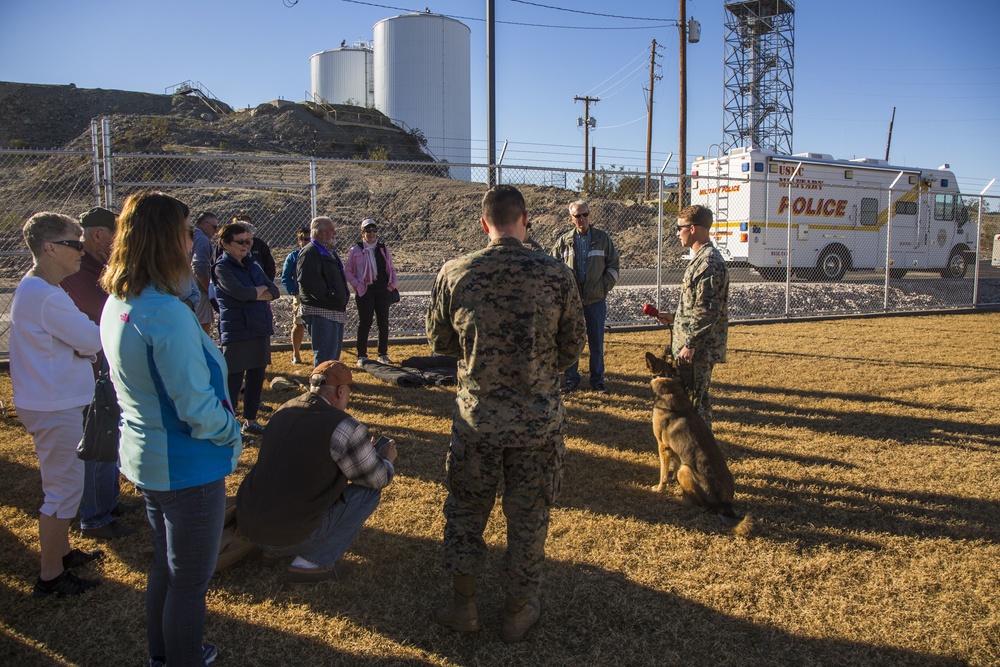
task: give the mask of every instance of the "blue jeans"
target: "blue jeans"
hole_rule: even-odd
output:
[[[146,598],[147,639],[149,655],[172,666],[203,665],[202,646],[208,584],[215,568],[224,521],[226,494],[224,478],[204,485],[169,491],[154,491],[140,488],[146,502],[147,516],[153,532],[152,537],[154,552],[147,583]]]
[[[263,550],[279,555],[295,555],[326,568],[330,568],[345,553],[367,519],[379,504],[382,491],[350,483],[345,490],[342,499],[328,509],[319,527],[305,539],[294,545],[282,547],[258,544]]]
[[[583,306],[589,351],[589,383],[592,388],[604,383],[604,338],[607,309],[606,299],[591,304]],[[567,383],[575,387],[579,385],[581,378],[579,371],[579,362],[575,362],[565,373]]]
[[[119,493],[119,471],[115,462],[108,462],[84,461],[84,467],[85,471],[83,495],[81,501],[80,509],[82,529],[91,529],[100,528],[114,521],[111,511],[117,506]]]
[[[332,360],[339,360],[344,336],[344,324],[330,320],[322,316],[314,315],[305,315],[303,318],[305,326],[310,336],[314,359],[314,367],[325,361]]]

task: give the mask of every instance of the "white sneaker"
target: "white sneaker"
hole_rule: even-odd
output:
[[[380,356],[379,357],[379,362],[383,364],[389,365],[394,363],[388,355],[382,355]]]
[[[363,367],[365,361],[369,361],[367,357],[361,356],[363,357],[358,357],[356,364],[359,367]]]

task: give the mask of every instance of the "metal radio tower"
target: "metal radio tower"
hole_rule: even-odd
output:
[[[782,154],[792,154],[793,75],[794,55],[794,0],[727,0],[725,4],[726,18],[723,133],[725,151],[738,147],[768,148]]]

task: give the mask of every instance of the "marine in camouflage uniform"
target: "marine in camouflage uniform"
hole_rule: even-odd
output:
[[[683,245],[694,250],[692,261],[684,273],[680,297],[673,319],[672,354],[677,361],[682,381],[697,410],[711,429],[712,423],[712,410],[709,389],[714,364],[725,363],[728,333],[728,310],[729,278],[727,266],[719,251],[711,244],[708,235],[712,220],[711,210],[700,206],[691,206],[678,213],[678,233]],[[690,363],[685,363],[685,358],[691,358]]]
[[[561,487],[566,416],[559,390],[559,375],[579,358],[586,337],[579,291],[571,271],[556,259],[526,247],[517,235],[497,235],[487,225],[485,197],[483,226],[492,239],[484,249],[445,263],[435,280],[426,324],[431,351],[458,357],[457,396],[447,465],[444,548],[446,569],[454,576],[474,576],[482,573],[487,553],[483,533],[496,498],[498,486],[503,481],[502,507],[507,521],[507,546],[500,583],[509,598],[529,598],[539,591],[550,510]],[[519,225],[514,232],[523,232],[526,212]]]

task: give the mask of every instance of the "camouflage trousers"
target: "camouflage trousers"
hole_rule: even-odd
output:
[[[712,425],[712,408],[709,389],[714,364],[708,362],[696,360],[693,364],[677,364],[678,372],[682,382],[697,411],[711,429]]]
[[[537,594],[541,586],[543,561],[551,508],[561,488],[565,447],[562,434],[553,435],[541,446],[504,447],[487,439],[464,443],[454,432],[447,462],[446,485],[450,494],[445,503],[444,558],[446,570],[452,575],[479,575],[484,571],[487,547],[482,535],[496,500],[499,484],[503,480],[502,508],[507,524],[507,545],[501,572],[501,587],[511,597],[529,597]]]

